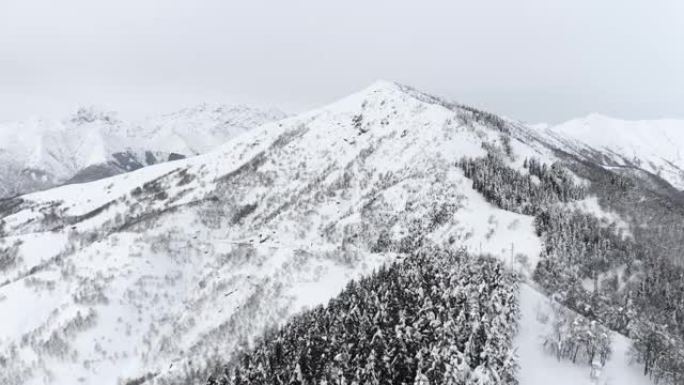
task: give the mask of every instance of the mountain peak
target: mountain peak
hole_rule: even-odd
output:
[[[81,107],[71,116],[70,121],[76,123],[80,124],[91,123],[98,121],[100,121],[111,124],[119,122],[119,120],[116,113],[94,106],[85,106]]]
[[[618,120],[618,119],[610,117],[601,113],[595,112],[594,112],[587,115],[583,118],[581,118],[582,120],[589,121],[599,121],[614,120]]]
[[[375,91],[395,91],[400,90],[404,87],[393,81],[386,80],[382,79],[378,79],[370,84],[366,89],[366,91],[374,92]]]
[[[394,99],[404,101],[404,102],[411,99],[428,104],[438,105],[453,110],[454,108],[461,107],[461,105],[445,100],[423,92],[411,86],[388,80],[378,79],[365,88],[332,104],[339,106],[346,106],[348,102],[357,103],[359,98],[365,101],[372,99],[377,99],[379,95],[381,99]]]

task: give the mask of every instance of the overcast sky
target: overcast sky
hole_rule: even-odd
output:
[[[201,101],[272,105],[293,113],[327,103],[364,87],[377,79],[395,80],[444,97],[531,122],[556,122],[593,112],[631,119],[684,118],[684,0],[469,0],[362,0],[275,0],[271,1],[189,0],[0,0],[0,121],[37,115],[58,116],[80,105],[99,105],[120,111],[125,117],[164,112]]]

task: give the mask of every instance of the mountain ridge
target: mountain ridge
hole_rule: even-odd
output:
[[[538,126],[538,131],[543,133],[553,142],[571,152],[599,163],[607,167],[621,167],[631,169],[640,169],[660,176],[681,191],[684,190],[684,134],[684,121],[673,119],[643,120],[622,120],[595,113],[583,118],[574,119],[557,125]]]

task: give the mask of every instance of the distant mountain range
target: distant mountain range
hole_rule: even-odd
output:
[[[631,121],[617,119],[598,114],[593,114],[583,118],[576,119],[557,125],[539,125],[535,127],[548,136],[554,144],[572,153],[596,162],[608,168],[631,170],[640,170],[657,175],[667,181],[679,190],[684,190],[684,120],[653,120]]]
[[[128,122],[119,119],[116,114],[92,108],[81,108],[73,115],[61,120],[32,119],[25,121],[0,124],[0,198],[43,189],[62,184],[86,182],[121,173],[158,163],[203,153],[252,128],[267,122],[283,118],[285,114],[276,110],[265,110],[246,106],[202,105],[172,113],[146,119],[140,122]]]

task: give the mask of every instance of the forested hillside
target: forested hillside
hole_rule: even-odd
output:
[[[505,209],[534,215],[537,234],[543,239],[544,247],[540,260],[534,271],[534,281],[556,300],[585,316],[634,339],[634,359],[643,365],[644,373],[658,382],[678,385],[684,378],[684,268],[652,243],[662,235],[657,232],[643,231],[636,225],[633,234],[619,231],[614,223],[607,226],[592,214],[576,210],[562,204],[585,198],[587,189],[576,184],[560,162],[548,165],[533,159],[525,159],[526,174],[508,167],[504,149],[491,147],[486,158],[462,160],[461,165],[466,175],[473,179],[473,187],[479,191],[491,202]],[[601,202],[620,202],[620,197],[635,189],[639,182],[629,177],[593,167],[602,178],[593,178],[590,191],[599,195]],[[653,199],[665,204],[666,198],[642,188],[639,193],[643,200]],[[646,215],[648,211],[631,208],[630,213],[641,213],[634,220]],[[620,210],[620,203],[605,205]]]
[[[517,328],[517,278],[494,259],[432,249],[423,249],[403,260],[381,268],[369,276],[349,283],[344,291],[325,306],[320,306],[296,316],[281,328],[267,332],[254,348],[235,355],[228,366],[221,370],[207,382],[212,385],[280,384],[478,384],[483,385],[516,384],[516,364],[512,341]]]

